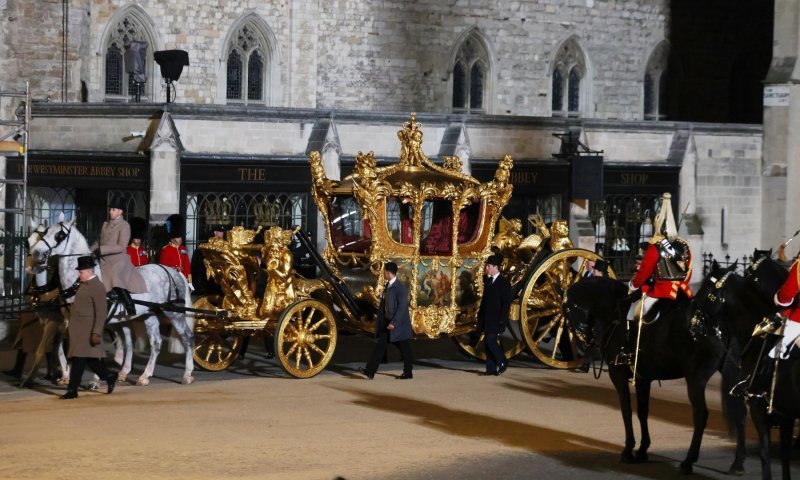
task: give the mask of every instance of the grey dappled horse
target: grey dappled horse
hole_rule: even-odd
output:
[[[193,383],[193,317],[183,312],[175,312],[153,309],[136,303],[136,315],[129,315],[118,301],[112,307],[109,317],[108,325],[119,324],[122,328],[124,343],[124,359],[119,375],[119,381],[125,381],[131,369],[133,344],[130,329],[130,321],[143,320],[150,344],[150,356],[146,367],[137,381],[137,385],[148,385],[163,341],[159,330],[159,317],[163,316],[169,320],[179,337],[185,353],[185,368],[181,383],[188,384]],[[59,273],[62,289],[69,289],[78,279],[77,262],[78,256],[91,255],[88,243],[85,238],[74,225],[74,220],[66,222],[61,214],[58,223],[50,226],[29,249],[35,265],[45,269],[50,256],[58,256]],[[182,299],[185,306],[191,306],[191,302],[188,281],[174,269],[156,264],[149,264],[138,268],[148,288],[148,293],[130,295],[134,301],[138,300],[162,305]],[[94,270],[99,278],[101,274],[99,267]]]

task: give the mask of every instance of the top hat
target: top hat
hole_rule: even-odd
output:
[[[599,259],[595,262],[594,269],[602,273],[607,274],[608,272],[609,265],[605,260]]]
[[[394,275],[396,275],[398,270],[398,266],[396,263],[392,262],[388,262],[384,264],[384,271],[388,271]]]
[[[82,256],[78,258],[78,262],[76,270],[80,270],[93,269],[96,265],[94,258],[91,256]]]
[[[493,254],[486,260],[486,264],[491,265],[493,265],[499,267],[501,266],[503,260],[503,256],[499,254]]]
[[[126,210],[126,203],[124,199],[120,197],[115,196],[110,199],[108,203],[108,207],[109,209],[114,208],[122,210]]]

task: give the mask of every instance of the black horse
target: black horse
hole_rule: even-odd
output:
[[[740,378],[737,363],[721,340],[715,335],[692,335],[690,323],[691,299],[682,296],[668,308],[662,310],[657,319],[644,322],[639,340],[638,360],[633,356],[637,345],[638,322],[627,322],[626,317],[629,304],[627,288],[623,283],[606,277],[591,277],[577,283],[568,290],[564,306],[564,313],[579,329],[578,337],[582,339],[587,351],[597,340],[603,360],[608,364],[609,375],[618,394],[626,435],[625,445],[620,461],[629,463],[646,461],[650,440],[648,421],[650,389],[652,381],[685,378],[693,415],[694,433],[686,458],[680,463],[680,472],[689,474],[698,458],[703,433],[707,423],[708,411],[705,399],[705,387],[716,370],[722,373],[723,389],[732,388]],[[737,444],[735,458],[728,473],[741,474],[745,457],[744,422],[746,415],[743,400],[731,398],[723,400],[731,403],[724,409],[734,415],[733,424]],[[635,387],[637,396],[637,413],[641,430],[641,439],[638,451],[634,454],[635,438],[633,430],[629,382],[633,377],[634,362],[636,365]]]
[[[776,363],[774,359],[765,356],[762,351],[772,347],[775,342],[773,338],[752,337],[752,348],[748,348],[743,359],[744,368],[751,371],[760,358],[760,368],[767,367],[768,376],[761,379],[762,384],[752,392],[758,394],[765,390],[767,395],[753,395],[748,400],[752,420],[758,432],[763,479],[771,479],[770,457],[771,437],[771,426],[779,426],[780,454],[782,469],[782,478],[786,480],[791,478],[790,465],[794,419],[800,416],[800,362],[797,358],[797,350],[786,360],[781,360]],[[764,316],[770,315],[777,310],[772,297],[789,276],[786,267],[768,257],[756,258],[747,269],[745,275],[745,287],[741,288],[736,282],[725,282],[720,286],[718,296],[734,304],[730,311],[736,312],[736,306],[742,303],[741,290],[749,290],[753,296],[766,305],[763,314],[750,319],[751,322],[760,322]],[[772,372],[777,366],[777,373],[774,378],[774,387],[772,380]],[[736,315],[728,318],[736,323]]]

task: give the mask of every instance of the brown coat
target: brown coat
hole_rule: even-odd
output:
[[[100,234],[99,245],[101,257],[100,263],[102,278],[106,291],[110,291],[113,287],[120,287],[127,290],[131,293],[144,293],[148,291],[144,279],[131,262],[126,250],[130,240],[130,226],[121,216],[115,220],[104,221]]]
[[[69,335],[69,348],[68,357],[99,358],[105,357],[105,347],[102,339],[102,335],[107,313],[106,292],[102,282],[95,276],[80,285],[77,291],[75,300],[70,310]],[[92,332],[101,335],[100,345],[91,346],[90,339]]]

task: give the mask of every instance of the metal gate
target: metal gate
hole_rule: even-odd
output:
[[[661,194],[612,194],[605,196],[604,201],[592,202],[590,209],[590,214],[595,230],[596,241],[595,246],[595,251],[610,263],[619,278],[628,279],[632,276],[636,269],[636,259],[638,255],[642,255],[653,233],[653,221],[661,203]]]

